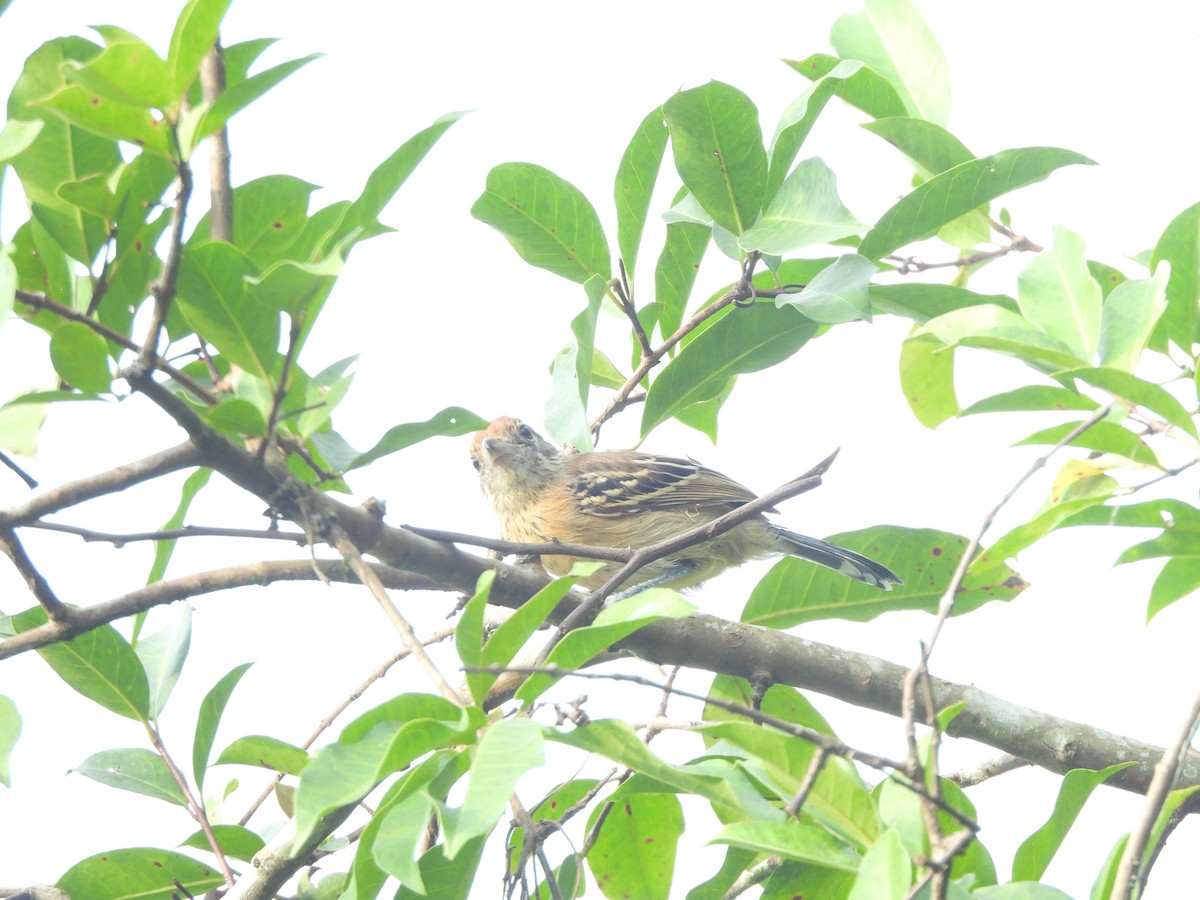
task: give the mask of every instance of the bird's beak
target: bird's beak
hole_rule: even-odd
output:
[[[517,444],[499,438],[489,437],[484,439],[481,443],[482,450],[487,456],[490,462],[497,463],[501,463],[503,459],[511,454],[515,451]]]

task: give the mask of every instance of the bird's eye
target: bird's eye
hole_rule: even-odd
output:
[[[481,464],[479,460],[472,458],[471,462],[474,468],[477,472],[481,470]]]
[[[518,436],[525,441],[532,441],[534,437],[534,431],[530,426],[523,424],[518,429]]]

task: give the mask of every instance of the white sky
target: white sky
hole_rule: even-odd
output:
[[[502,238],[467,213],[492,165],[512,160],[536,161],[575,183],[591,198],[613,238],[612,178],[625,143],[642,116],[676,90],[716,78],[735,84],[756,100],[768,135],[782,109],[807,83],[777,61],[827,50],[830,24],[858,3],[654,3],[564,4],[382,4],[345,0],[337,4],[238,2],[226,18],[225,41],[279,36],[264,65],[315,51],[327,53],[232,123],[235,182],[283,171],[324,186],[314,204],[355,196],[370,169],[406,138],[448,110],[476,109],[443,138],[382,218],[398,232],[357,247],[303,362],[309,371],[360,352],[356,389],[334,419],[350,442],[364,449],[394,423],[421,420],[449,404],[539,421],[549,386],[546,365],[584,299],[578,287],[521,263]],[[1016,227],[1043,244],[1057,223],[1082,233],[1093,256],[1137,272],[1121,258],[1152,245],[1171,217],[1200,198],[1195,158],[1194,71],[1200,8],[1168,0],[1128,4],[1011,0],[1003,5],[927,0],[919,5],[948,56],[955,95],[950,129],[978,155],[1031,144],[1066,147],[1097,159],[1004,199]],[[930,434],[907,413],[895,377],[904,323],[882,320],[835,329],[771,375],[743,377],[723,413],[720,445],[682,427],[659,429],[649,447],[697,457],[762,491],[780,483],[841,445],[842,455],[822,490],[787,505],[783,522],[818,535],[884,522],[968,532],[1038,453],[1003,448],[1049,421],[1016,418],[951,422]],[[1108,569],[1130,536],[1084,532],[1053,537],[1016,566],[1035,585],[1012,604],[994,604],[946,628],[933,672],[1044,710],[1159,743],[1173,736],[1195,686],[1196,604],[1180,603],[1143,625],[1152,565]],[[299,741],[396,643],[365,593],[287,586],[198,601],[191,659],[163,722],[168,742],[187,760],[195,705],[215,680],[239,661],[259,660],[235,695],[216,748],[247,732]],[[137,729],[79,699],[30,654],[0,666],[0,691],[17,699],[26,727],[13,759],[14,790],[0,793],[0,885],[52,882],[71,860],[116,846],[171,843],[189,833],[177,810],[63,773],[99,748],[145,744]],[[441,439],[384,460],[350,481],[357,495],[387,498],[392,521],[482,533],[495,531],[465,460],[465,440]],[[136,400],[115,409],[79,404],[51,415],[33,471],[48,487],[176,442],[176,432]],[[173,3],[16,1],[0,21],[0,87],[7,93],[24,59],[42,40],[92,24],[120,24],[164,49],[175,14]],[[833,166],[844,203],[863,221],[873,221],[907,188],[909,173],[897,154],[856,126],[861,118],[832,101],[804,150]],[[112,549],[30,534],[28,547],[64,599],[85,605],[139,586],[150,564],[146,547]],[[972,792],[1003,878],[1014,848],[1050,814],[1057,779],[1021,771]],[[1095,796],[1047,878],[1074,896],[1086,895],[1096,870],[1140,807],[1136,798],[1104,790]],[[928,630],[927,617],[897,613],[872,623],[807,625],[802,635],[909,663]],[[61,519],[113,530],[155,528],[175,505],[177,479]],[[7,397],[46,378],[28,329],[11,324],[0,333],[0,395]],[[1176,897],[1196,883],[1200,829],[1182,827],[1158,864],[1148,897]],[[903,752],[900,723],[814,698],[846,739],[885,753]],[[1034,379],[1015,363],[971,359],[961,365],[960,392],[966,401]],[[215,493],[195,506],[192,522],[254,527],[262,504]],[[171,571],[180,575],[262,551],[196,542],[180,547]],[[749,568],[722,578],[696,598],[707,612],[743,596],[764,568]],[[1017,498],[992,537],[1039,508],[1049,475]],[[9,613],[29,604],[19,578],[0,568],[0,608]],[[0,235],[9,239],[22,214],[15,179],[9,178]],[[714,252],[700,274],[699,297],[733,276]],[[1013,292],[1019,259],[972,286]],[[439,628],[450,603],[420,597],[420,627]],[[948,747],[947,768],[991,756],[985,748]],[[636,413],[604,433],[610,447],[636,434]],[[23,498],[20,485],[0,472],[0,506]],[[407,671],[373,693],[375,703],[419,678]],[[658,697],[634,696],[640,716],[652,713]],[[643,297],[656,249],[643,248]],[[608,346],[616,359],[625,345],[612,325]],[[227,775],[210,773],[210,791]]]

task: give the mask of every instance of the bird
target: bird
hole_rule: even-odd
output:
[[[558,448],[521,420],[504,415],[473,436],[469,453],[483,490],[499,519],[501,536],[507,541],[526,543],[571,543],[612,548],[643,548],[690,530],[757,498],[755,494],[741,484],[692,460],[629,450],[572,453]],[[695,587],[724,570],[758,558],[787,555],[811,561],[873,587],[889,590],[903,582],[891,569],[847,548],[785,529],[760,514],[713,538],[647,564],[625,581],[626,593],[659,585],[682,590]],[[564,576],[579,559],[568,555],[542,554],[539,561],[550,576]],[[590,590],[601,586],[622,566],[612,561],[579,582]]]

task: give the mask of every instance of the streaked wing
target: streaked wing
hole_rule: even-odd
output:
[[[751,491],[729,478],[690,460],[627,451],[588,453],[568,458],[567,465],[572,493],[581,510],[600,516],[617,516],[633,514],[643,510],[692,509],[726,506],[731,508],[756,498]],[[581,465],[571,465],[578,460]]]

